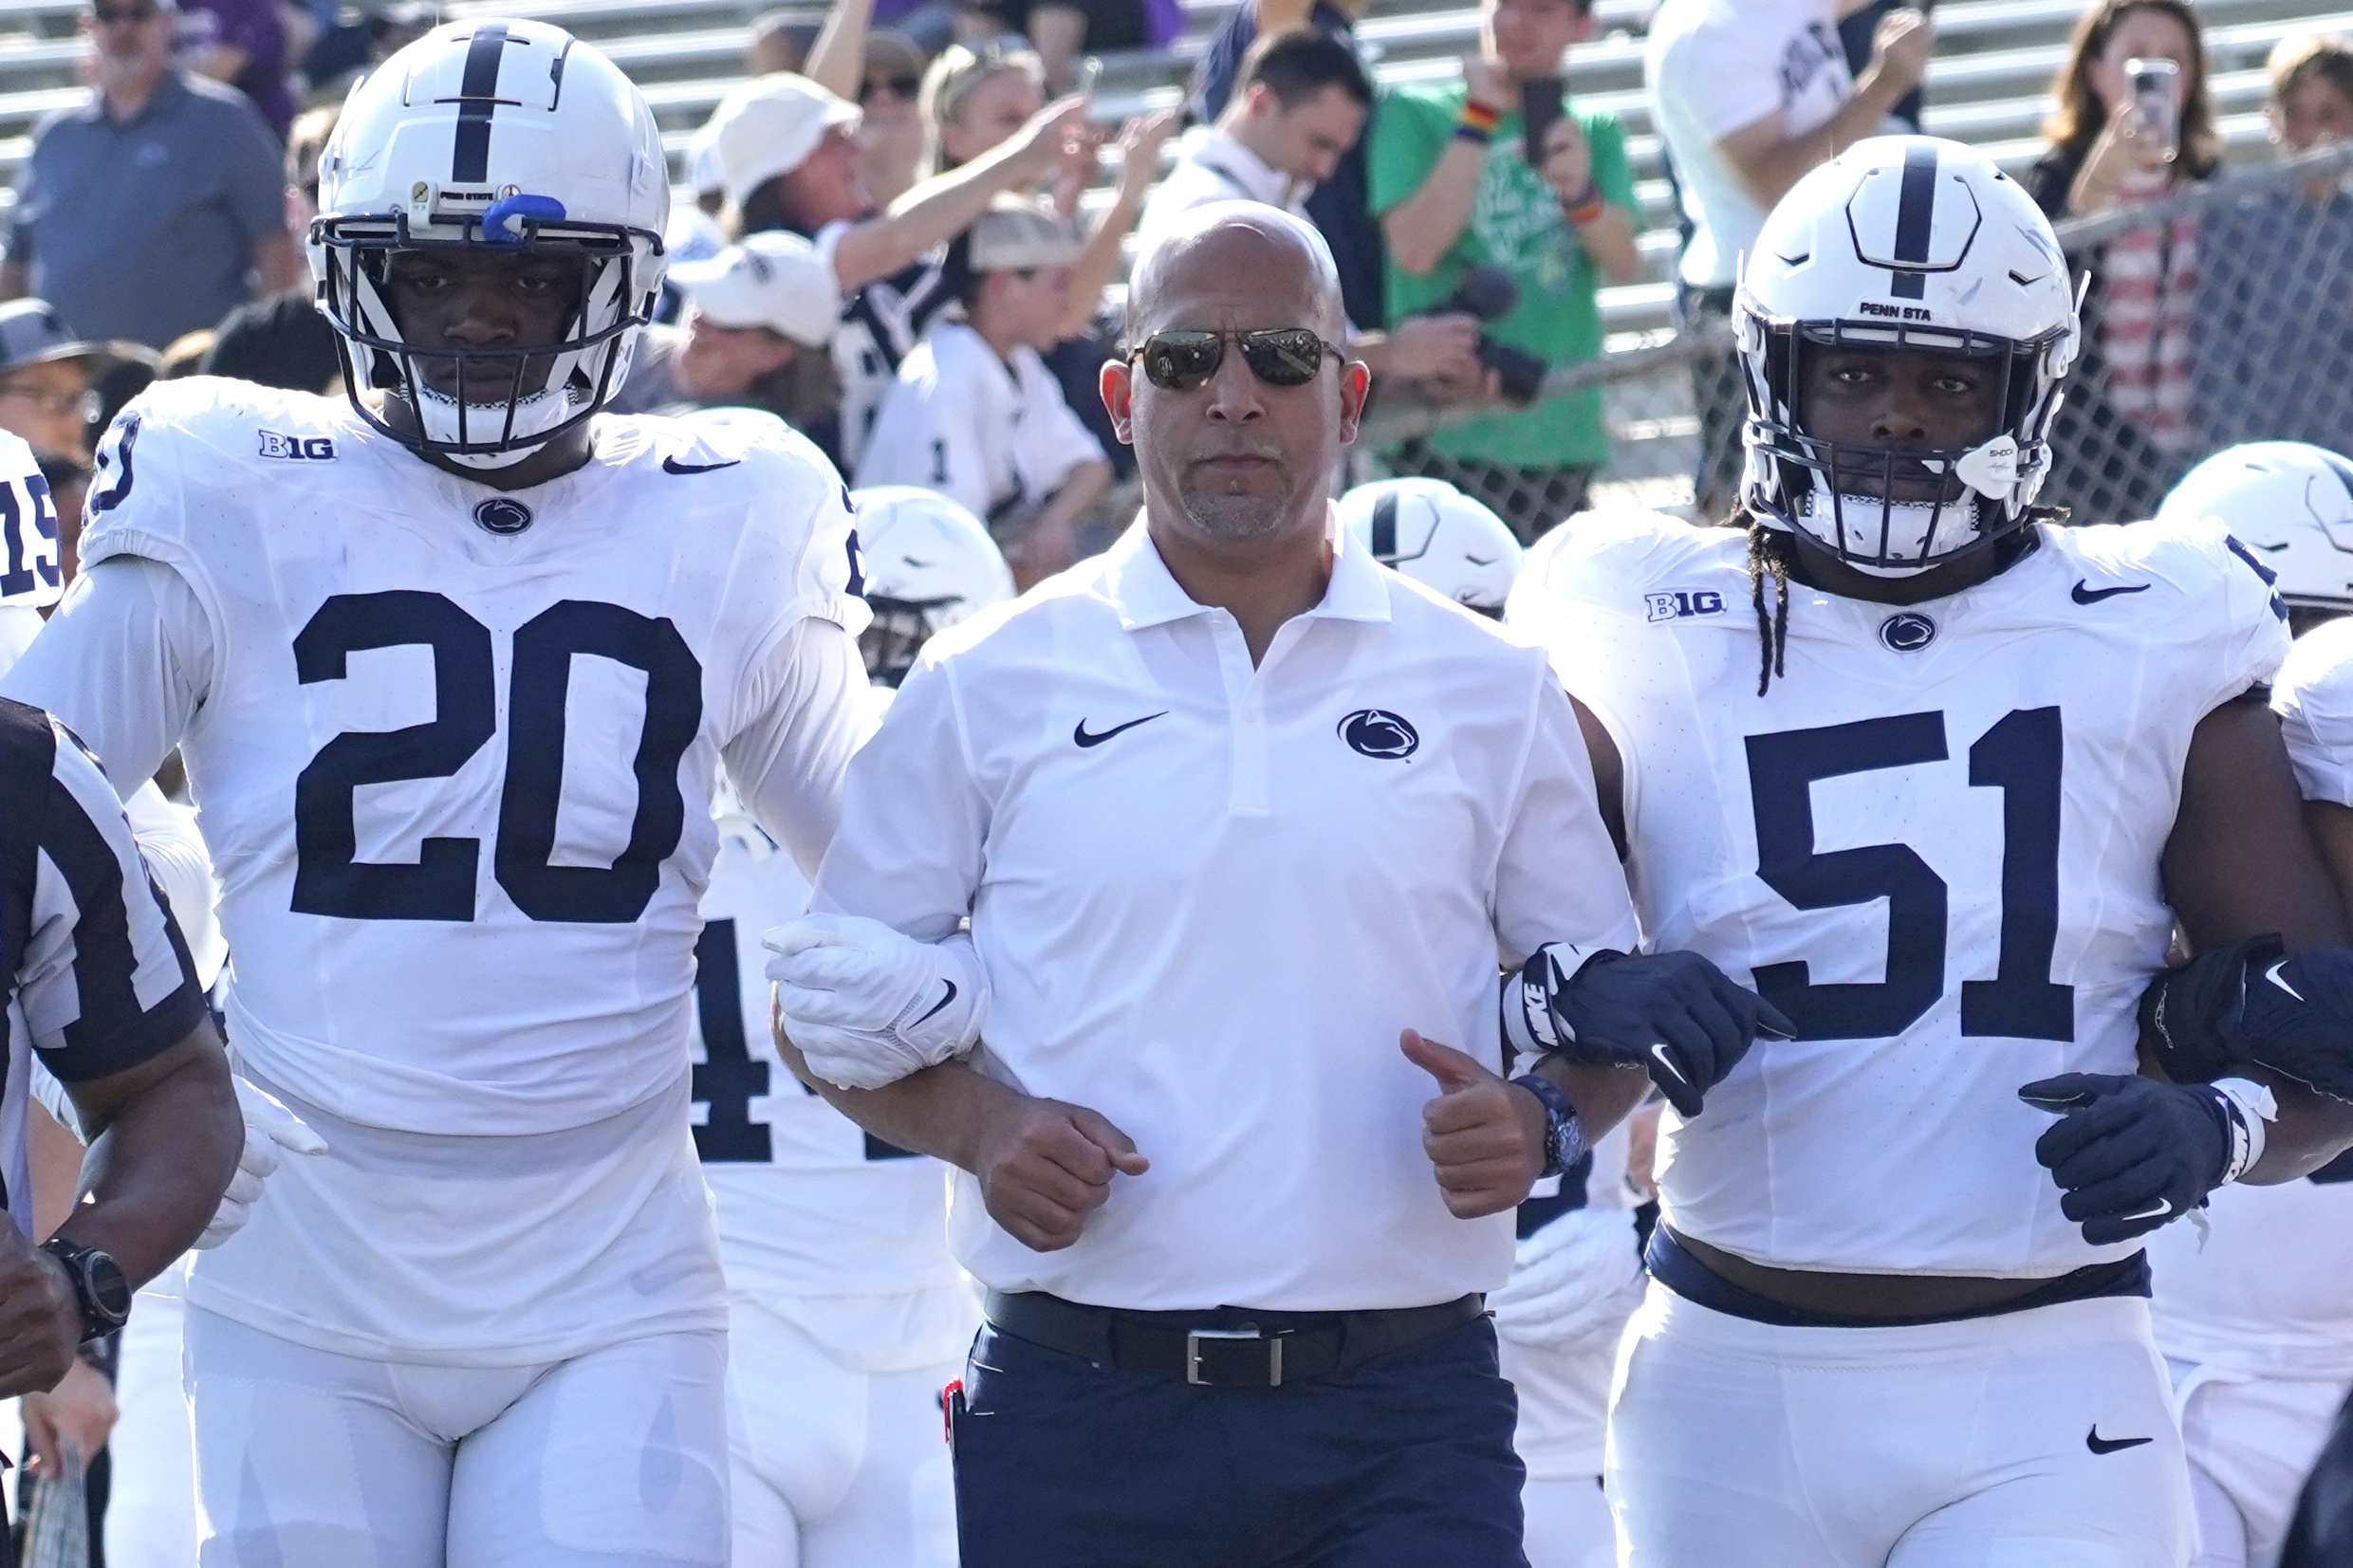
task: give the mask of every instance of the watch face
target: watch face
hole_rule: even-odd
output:
[[[108,1253],[93,1250],[86,1258],[85,1274],[92,1304],[118,1322],[127,1318],[131,1303],[132,1294],[124,1273]]]

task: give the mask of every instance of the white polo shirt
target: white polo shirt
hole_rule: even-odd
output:
[[[934,638],[845,783],[843,819],[822,868],[813,908],[875,916],[924,941],[944,938],[967,914],[994,993],[981,1066],[1034,1095],[1092,1107],[1127,1133],[1153,1164],[1146,1175],[1119,1177],[1073,1246],[1038,1254],[994,1226],[970,1175],[954,1175],[949,1232],[958,1258],[986,1285],[1130,1309],[1339,1310],[1417,1306],[1501,1285],[1512,1262],[1512,1216],[1459,1221],[1447,1213],[1421,1146],[1423,1107],[1436,1088],[1398,1048],[1407,1026],[1500,1066],[1497,970],[1549,939],[1632,949],[1637,932],[1621,867],[1595,807],[1590,767],[1571,706],[1539,653],[1382,566],[1334,528],[1335,568],[1323,602],[1280,628],[1256,670],[1233,617],[1187,598],[1138,522],[1107,553]]]
[[[1215,201],[1249,200],[1273,206],[1305,218],[1305,201],[1311,185],[1269,165],[1236,138],[1214,125],[1201,125],[1189,130],[1176,145],[1176,159],[1167,175],[1152,190],[1138,222],[1135,255],[1143,255],[1153,249],[1160,232],[1184,212]]]
[[[1019,345],[1006,360],[968,323],[937,320],[900,366],[856,467],[856,486],[915,485],[946,494],[978,516],[994,523],[1001,509],[1036,507],[1059,489],[1079,465],[1104,457],[1101,444],[1067,404],[1060,384],[1034,350]]]

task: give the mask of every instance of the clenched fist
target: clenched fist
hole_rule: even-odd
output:
[[[1088,1215],[1106,1202],[1114,1175],[1143,1175],[1150,1164],[1123,1132],[1091,1109],[1046,1098],[1010,1096],[989,1114],[976,1141],[973,1165],[989,1214],[1009,1233],[1033,1250],[1051,1251],[1071,1245],[1079,1237]]]

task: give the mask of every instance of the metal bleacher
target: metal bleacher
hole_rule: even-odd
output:
[[[1944,0],[1936,7],[1936,54],[1928,81],[1927,130],[1978,145],[2014,171],[2034,157],[2048,88],[2084,0]],[[657,112],[676,167],[688,137],[742,72],[743,25],[770,0],[454,0],[445,14],[526,16],[555,22],[598,44],[640,83]],[[1642,27],[1656,0],[1598,0],[1598,37],[1572,52],[1566,67],[1570,93],[1582,105],[1615,110],[1625,122],[1643,208],[1645,251],[1662,274],[1673,246],[1671,203],[1641,82]],[[2322,9],[2301,0],[2201,0],[2219,124],[2233,162],[2267,157],[2261,114],[2264,56],[2283,35],[2315,28],[2353,30],[2353,10]],[[76,0],[0,0],[0,182],[12,183],[39,118],[80,100]],[[1385,84],[1446,80],[1478,37],[1478,9],[1451,0],[1373,0],[1358,28]],[[1107,57],[1097,91],[1102,119],[1111,120],[1176,102],[1193,64],[1233,0],[1186,0],[1188,31],[1172,48]],[[1651,332],[1663,323],[1668,286],[1651,282],[1604,291],[1603,313],[1614,334]]]

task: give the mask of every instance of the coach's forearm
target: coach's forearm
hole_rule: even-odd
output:
[[[76,1207],[58,1233],[80,1245],[101,1247],[112,1256],[135,1285],[143,1284],[189,1248],[212,1218],[233,1173],[244,1143],[244,1125],[225,1056],[209,1020],[176,1045],[146,1063],[112,1078],[69,1085],[85,1128],[97,1129],[83,1171],[91,1201]]]
[[[844,1089],[811,1072],[801,1051],[785,1035],[777,1019],[775,1037],[778,1053],[797,1078],[862,1130],[898,1148],[936,1157],[969,1171],[976,1171],[978,1134],[991,1112],[1026,1097],[954,1061],[921,1070],[879,1090]]]

